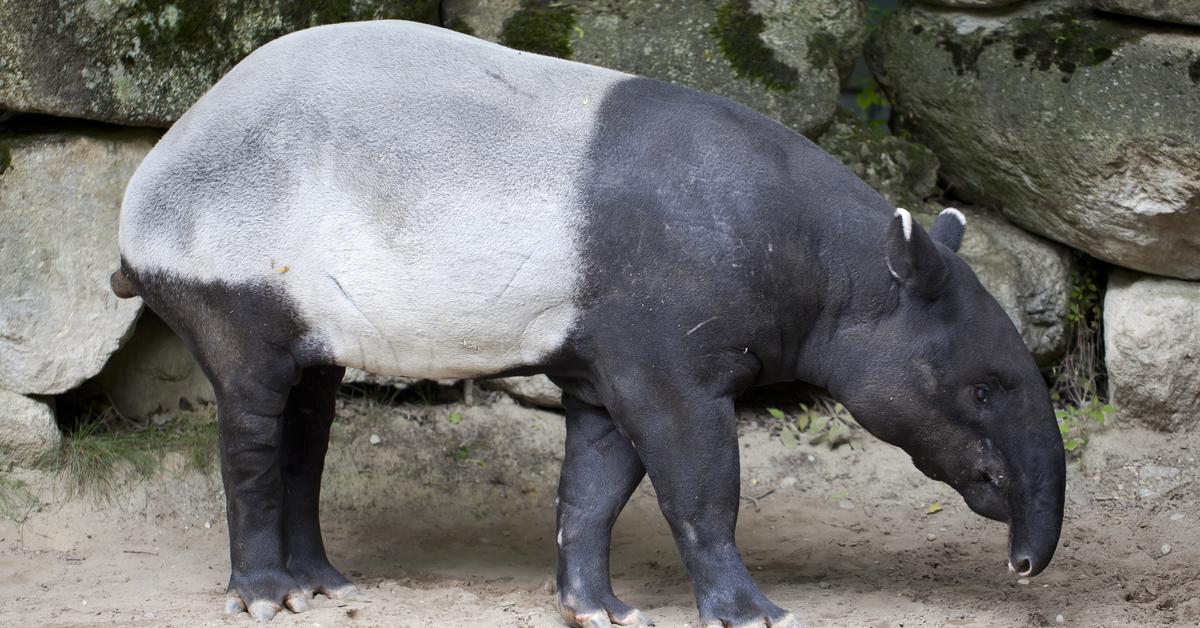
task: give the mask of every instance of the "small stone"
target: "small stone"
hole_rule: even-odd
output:
[[[838,507],[844,510],[855,510],[855,505],[853,501],[846,499],[848,500],[842,500],[838,502]]]
[[[821,582],[818,584],[819,588],[827,590],[831,587],[830,583],[826,582]]]
[[[1181,513],[1174,513],[1170,515],[1169,519],[1172,521],[1179,521],[1184,519],[1185,517],[1186,516]]]
[[[1070,547],[1070,543],[1069,539],[1064,539],[1062,542],[1062,546],[1065,548]]]
[[[1058,624],[1065,624],[1065,619],[1064,615],[1060,614],[1058,614],[1055,618],[1055,623]]]
[[[937,537],[936,536],[936,535],[932,533],[928,533],[926,537],[928,541],[935,541]]]
[[[1172,550],[1172,546],[1169,544],[1163,544],[1160,549],[1161,550],[1161,554],[1165,556],[1165,555],[1170,554]]]
[[[787,476],[782,479],[780,483],[782,487],[786,487],[785,488],[794,486],[798,483],[798,479],[793,476]]]
[[[206,521],[204,524],[204,528],[206,529],[210,529],[212,524],[211,523],[210,521]]]
[[[1021,578],[1016,582],[1020,585],[1026,585],[1030,584],[1030,580],[1027,578]]]
[[[371,434],[369,438],[369,443],[372,445],[379,445],[382,441],[381,437],[376,434]]]

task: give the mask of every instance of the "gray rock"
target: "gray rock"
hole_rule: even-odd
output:
[[[257,47],[283,34],[318,24],[378,18],[402,18],[436,23],[439,3],[435,0],[358,0],[354,2],[313,2],[265,0],[213,0],[206,2],[175,2],[132,0],[75,1],[29,0],[0,4],[0,108],[137,125],[168,126],[233,65]]]
[[[917,0],[925,4],[947,7],[974,9],[981,8],[991,8],[1011,5],[1024,0]]]
[[[619,3],[601,3],[573,0],[542,5],[526,0],[446,0],[444,8],[448,25],[513,47],[558,56],[689,86],[734,99],[809,135],[816,135],[828,124],[834,112],[841,77],[850,70],[865,37],[863,5],[856,0],[702,0],[668,3],[652,0],[635,0]]]
[[[56,453],[61,443],[61,434],[55,422],[54,411],[49,403],[0,389],[0,455],[0,469],[12,466],[36,466]]]
[[[140,299],[119,300],[109,289],[109,276],[119,265],[117,238],[119,209],[126,181],[157,139],[155,132],[88,128],[64,132],[24,132],[0,135],[0,163],[6,164],[0,177],[0,278],[0,386],[24,394],[58,394],[97,374],[131,329],[142,307]]]
[[[966,13],[907,4],[886,20],[870,45],[869,60],[894,103],[898,123],[937,154],[953,195],[999,209],[1017,225],[1117,265],[1180,278],[1200,278],[1200,145],[1200,36],[1176,30],[1159,30],[1079,11],[1059,1],[1028,3],[1000,12]]]
[[[177,410],[192,404],[213,403],[215,399],[212,387],[203,372],[182,341],[165,323],[151,312],[145,312],[139,320],[131,337],[110,359],[98,376],[84,385],[89,389],[104,392],[123,417],[142,419],[158,413]]]
[[[1189,25],[1200,26],[1200,3],[1195,0],[1090,0],[1091,6],[1097,9],[1138,17],[1165,22]]]
[[[1154,429],[1171,431],[1194,427],[1200,420],[1200,283],[1146,276],[1121,270],[1110,277],[1104,304],[1105,361],[1107,366],[1110,399],[1120,415]]]
[[[522,376],[480,381],[481,386],[488,389],[501,391],[518,400],[537,407],[557,409],[562,408],[561,395],[561,389],[543,375]]]
[[[968,218],[968,226],[959,254],[973,269],[986,289],[994,296],[1014,323],[1039,365],[1048,366],[1056,363],[1066,349],[1065,319],[1068,311],[1074,265],[1070,252],[1067,248],[1023,231],[992,211],[969,206],[959,208]]]
[[[927,210],[936,214],[942,206],[926,201],[938,193],[937,184],[938,159],[926,146],[872,129],[846,112],[838,110],[833,122],[817,140],[818,144],[896,206],[915,211]]]

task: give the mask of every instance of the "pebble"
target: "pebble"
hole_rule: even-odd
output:
[[[828,589],[831,587],[830,583],[826,582],[821,582],[817,585],[822,589]]]
[[[1030,580],[1027,578],[1021,578],[1017,580],[1017,583],[1021,585],[1026,585],[1030,584]]]
[[[929,533],[926,537],[928,541],[935,541],[936,539],[937,538],[935,534],[931,533]]]
[[[1170,515],[1169,519],[1172,521],[1179,521],[1184,519],[1185,515],[1181,513],[1175,513]]]
[[[854,502],[850,500],[842,500],[838,502],[838,507],[844,510],[854,510],[855,506]]]
[[[1065,624],[1065,619],[1064,615],[1060,614],[1058,614],[1055,618],[1055,623],[1058,624]]]
[[[782,487],[791,487],[797,484],[798,480],[795,476],[787,476],[782,479],[780,483]]]
[[[371,434],[369,438],[369,443],[372,445],[379,445],[382,441],[381,437],[376,434]]]
[[[1163,544],[1160,549],[1161,550],[1161,554],[1165,556],[1165,555],[1170,554],[1173,548],[1170,544]]]

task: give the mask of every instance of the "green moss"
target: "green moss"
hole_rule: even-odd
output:
[[[137,36],[138,46],[122,60],[127,67],[147,63],[159,67],[184,62],[195,67],[197,59],[218,59],[215,70],[221,74],[254,48],[287,33],[317,25],[351,21],[381,19],[403,19],[437,24],[439,19],[439,2],[435,0],[315,0],[277,3],[258,0],[243,2],[216,2],[212,0],[136,0],[122,6],[114,18],[125,21]],[[270,16],[277,10],[280,17],[278,21],[262,18]]]
[[[1062,80],[1066,83],[1078,68],[1098,65],[1111,58],[1116,50],[1127,43],[1140,39],[1143,34],[1138,28],[1074,12],[1066,12],[1049,15],[1043,15],[1022,20],[1015,25],[1016,36],[1014,40],[1013,57],[1020,62],[1028,61],[1038,70],[1047,71],[1056,66],[1063,75]]]
[[[986,34],[974,33],[964,36],[956,33],[952,27],[947,26],[942,30],[942,37],[936,45],[951,54],[951,59],[957,75],[962,76],[969,72],[979,76],[978,61],[984,50],[988,47],[998,42],[1001,38],[995,34]]]
[[[710,34],[716,41],[719,48],[739,78],[760,82],[768,89],[787,91],[795,90],[799,83],[799,72],[794,68],[778,60],[773,50],[762,41],[761,36],[765,29],[765,21],[762,16],[752,11],[749,0],[728,0],[716,8],[715,22],[710,30]],[[832,59],[833,55],[819,36],[816,46],[810,37],[810,54],[825,55]]]
[[[574,8],[562,2],[550,2],[543,0],[522,0],[520,8],[504,22],[500,37],[501,43],[515,49],[556,57],[569,59],[573,54],[570,41],[570,35],[576,24],[576,17]]]
[[[839,49],[837,38],[825,31],[818,31],[808,36],[806,41],[807,49],[807,57],[812,67],[819,68],[836,67]]]

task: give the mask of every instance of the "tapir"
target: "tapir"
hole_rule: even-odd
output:
[[[181,117],[147,156],[127,186],[120,217],[121,264],[111,281],[118,296],[139,296],[184,340],[215,388],[231,557],[226,611],[268,620],[285,608],[304,612],[312,595],[345,596],[354,587],[326,558],[318,516],[322,472],[339,384],[345,367],[423,378],[477,378],[545,372],[562,390],[567,440],[557,499],[558,605],[566,622],[580,627],[647,623],[649,618],[614,595],[609,574],[610,529],[636,486],[648,474],[691,581],[703,625],[791,627],[797,619],[767,599],[750,576],[734,541],[741,485],[734,400],[748,387],[797,380],[828,389],[870,433],[907,451],[920,471],[955,488],[976,513],[1009,524],[1008,568],[1025,577],[1043,571],[1057,547],[1064,501],[1065,458],[1047,387],[1015,327],[956,252],[965,230],[963,214],[946,209],[927,230],[802,136],[742,105],[692,89],[574,62],[522,52],[435,27],[395,20],[320,26],[284,36],[249,54]]]

